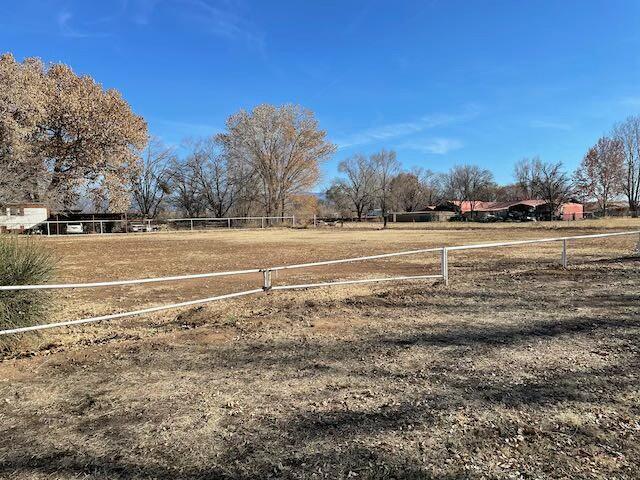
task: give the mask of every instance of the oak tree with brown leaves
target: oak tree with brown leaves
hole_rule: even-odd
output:
[[[0,178],[0,195],[3,200],[25,200],[45,202],[54,208],[68,208],[76,202],[80,191],[84,191],[93,198],[96,206],[113,211],[125,211],[130,205],[130,174],[139,161],[138,151],[145,146],[147,139],[147,126],[143,118],[135,114],[116,89],[105,89],[89,76],[78,76],[68,66],[61,64],[46,66],[36,58],[18,62],[10,53],[0,56]]]

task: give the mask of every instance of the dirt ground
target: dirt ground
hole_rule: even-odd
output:
[[[131,478],[445,478],[640,478],[640,257],[634,254],[636,236],[570,243],[568,270],[559,269],[560,244],[451,253],[451,285],[422,281],[271,293],[189,309],[24,336],[19,349],[0,360],[0,478],[30,479]],[[539,238],[640,228],[640,221],[622,221],[527,225],[434,226],[396,225],[384,232],[374,226],[291,230],[262,230],[42,239],[59,257],[58,281],[91,281],[259,267],[431,247],[515,239]],[[49,321],[71,319],[223,293],[261,285],[258,276],[68,292],[54,296]],[[439,272],[437,253],[294,271],[273,279],[277,283]]]

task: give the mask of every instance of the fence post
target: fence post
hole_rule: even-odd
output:
[[[265,228],[264,221],[264,217],[261,217],[261,228],[263,229]]]
[[[47,221],[46,223],[47,229],[47,236],[50,236],[50,222]],[[640,241],[639,244],[640,246]]]
[[[229,217],[227,220],[228,226],[228,228],[231,228],[231,220]]]
[[[441,274],[443,278],[444,283],[445,287],[449,285],[448,260],[448,249],[445,247],[443,247],[441,253]]]
[[[190,223],[190,230],[193,230],[194,228],[193,224],[193,220],[191,218]]]
[[[292,218],[292,227],[295,227],[295,215],[293,215]]]
[[[562,267],[566,269],[568,265],[567,250],[567,240],[563,238],[562,255]]]
[[[639,235],[638,242],[636,248],[637,254],[640,255],[640,233]]]
[[[263,291],[267,292],[268,291],[270,290],[272,285],[271,270],[267,269],[263,269]]]
[[[103,234],[104,232],[103,224],[104,222],[102,220],[99,222],[100,226],[100,234]]]
[[[317,216],[315,213],[313,216],[313,226],[316,227],[317,227]]]

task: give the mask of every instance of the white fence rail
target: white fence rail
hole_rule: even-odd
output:
[[[261,288],[254,289],[211,297],[131,311],[75,320],[0,330],[0,335],[15,334],[58,327],[76,325],[141,315],[166,310],[207,303],[270,291],[302,289],[340,285],[359,284],[426,279],[441,279],[445,285],[449,285],[449,253],[455,251],[496,248],[555,242],[561,242],[562,246],[561,263],[566,268],[568,264],[567,246],[569,241],[623,236],[638,235],[637,251],[640,255],[640,230],[610,233],[491,243],[432,248],[315,262],[271,267],[219,272],[104,282],[64,284],[18,285],[0,285],[0,291],[5,291],[86,288],[92,288],[131,285],[207,278],[262,273],[263,283]],[[272,285],[272,273],[282,270],[299,269],[320,266],[427,253],[440,252],[440,273],[428,275],[398,276],[289,285]]]
[[[240,222],[255,222],[260,224],[260,228],[264,228],[278,222],[284,223],[290,221],[292,226],[295,226],[296,220],[295,216],[250,216],[248,217],[203,217],[181,218],[172,218],[167,220],[168,223],[178,224],[183,223],[188,225],[189,230],[194,230],[198,225],[198,223],[203,224],[205,228],[209,225],[216,224],[223,227],[232,228]]]

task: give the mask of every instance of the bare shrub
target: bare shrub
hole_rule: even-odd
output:
[[[52,277],[55,266],[55,261],[52,255],[40,244],[32,239],[0,237],[0,285],[19,285],[44,283]],[[0,291],[0,329],[7,329],[34,325],[40,322],[48,304],[49,296],[44,290],[26,290],[24,291]],[[0,351],[6,351],[16,344],[17,337],[5,335],[0,337]]]

